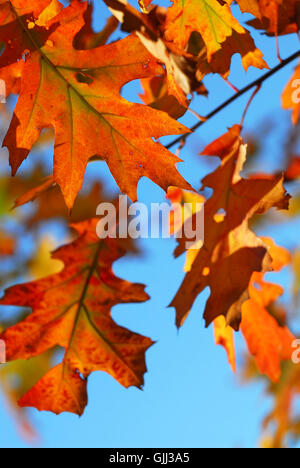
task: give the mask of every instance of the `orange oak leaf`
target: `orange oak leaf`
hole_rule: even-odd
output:
[[[127,82],[140,78],[145,78],[162,73],[162,68],[142,45],[137,37],[131,36],[111,44],[90,50],[76,50],[73,46],[74,38],[84,25],[84,17],[88,4],[75,0],[47,23],[47,38],[46,42],[40,40],[39,26],[32,25],[32,30],[20,15],[13,8],[14,0],[8,3],[22,36],[26,32],[27,40],[31,45],[24,65],[21,91],[10,127],[4,141],[4,146],[8,147],[13,174],[28,155],[32,147],[37,140],[42,129],[50,126],[55,128],[54,171],[54,181],[61,187],[67,206],[72,207],[77,194],[81,187],[87,163],[92,156],[99,155],[107,162],[111,172],[122,191],[127,194],[132,200],[136,200],[137,182],[144,176],[148,177],[166,190],[171,185],[189,187],[174,166],[180,159],[152,140],[168,134],[179,134],[189,132],[184,126],[172,119],[165,113],[146,106],[128,102],[120,96],[120,90]],[[13,57],[17,56],[18,49],[10,53]]]
[[[1,231],[0,232],[0,255],[3,256],[9,256],[14,254],[15,248],[15,240],[5,232]]]
[[[85,23],[83,27],[77,35],[74,40],[73,44],[76,49],[83,50],[92,49],[106,44],[110,37],[117,28],[119,23],[117,19],[113,16],[109,17],[106,22],[105,27],[99,32],[95,33],[92,25],[93,21],[93,5],[89,4],[84,16]]]
[[[38,27],[36,23],[37,22],[42,12],[51,4],[51,0],[36,0],[31,2],[22,0],[0,0],[0,39],[6,46],[1,55],[0,66],[5,66],[14,63],[24,55],[24,53],[34,50],[34,44],[29,38],[27,31],[36,27],[37,28],[34,33],[34,37],[39,37],[39,44],[46,40],[51,31],[47,31],[41,23]],[[21,21],[26,25],[26,29],[20,28],[19,20]]]
[[[229,363],[233,371],[236,372],[236,358],[235,353],[234,332],[232,327],[228,326],[224,317],[220,316],[221,317],[216,318],[213,323],[214,327],[214,331],[215,339],[216,344],[224,347],[227,353]]]
[[[237,0],[242,12],[249,12],[257,18],[248,22],[250,25],[258,29],[265,29],[269,35],[284,35],[298,32],[300,25],[299,11],[300,5],[300,1],[298,0]],[[234,0],[228,0],[227,3],[231,4]]]
[[[105,371],[126,387],[143,385],[143,375],[146,371],[145,352],[152,344],[151,340],[117,325],[111,318],[111,308],[117,304],[146,301],[150,297],[145,293],[143,285],[130,283],[115,276],[112,270],[112,263],[123,256],[125,252],[120,243],[113,239],[99,241],[96,232],[97,220],[93,219],[74,226],[79,234],[78,239],[54,252],[53,259],[64,262],[64,270],[46,278],[10,288],[0,302],[0,305],[13,305],[32,308],[33,312],[23,321],[9,328],[0,337],[5,341],[8,361],[31,358],[57,346],[65,349],[63,361],[51,370],[27,393],[19,401],[20,406],[31,406],[56,413],[68,411],[81,415],[87,403],[86,389],[88,376],[95,371]]]
[[[296,126],[298,122],[300,114],[300,63],[296,68],[294,73],[286,87],[283,92],[282,97],[282,107],[288,110],[292,110],[292,121]]]
[[[268,307],[278,299],[284,292],[282,287],[265,281],[263,273],[253,273],[249,290],[250,299],[245,302],[242,307],[242,313],[241,330],[244,336],[251,354],[255,356],[256,363],[260,372],[267,375],[271,381],[276,382],[280,379],[281,373],[281,362],[285,360],[290,360],[293,351],[292,344],[295,338],[286,326],[279,325],[275,318],[268,312]],[[273,260],[272,265],[274,271],[279,271],[291,261],[289,252],[282,248],[277,247],[271,239],[264,239],[264,242],[269,245],[269,251]]]
[[[88,218],[93,217],[95,213],[100,201],[104,199],[101,185],[98,183],[93,184],[88,192],[85,191],[79,194],[77,198],[71,214],[68,211],[63,201],[62,195],[57,185],[50,185],[51,178],[48,178],[48,185],[47,182],[26,193],[17,200],[15,206],[20,206],[31,201],[35,201],[35,209],[31,215],[27,217],[25,222],[29,229],[40,227],[39,226],[44,222],[51,219],[54,220],[64,220],[68,223],[76,223],[84,220]]]
[[[26,54],[33,50],[33,43],[28,39],[27,32],[31,25],[35,25],[42,12],[51,4],[51,0],[45,0],[32,2],[28,2],[21,0],[16,0],[12,3],[7,0],[0,0],[0,40],[5,46],[0,58],[0,78],[5,82],[6,88],[6,98],[10,93],[20,93],[21,80],[24,64],[22,57]],[[37,32],[39,36],[39,43],[41,44],[45,42],[51,31],[44,28],[42,24],[38,24],[34,36]],[[19,16],[26,27],[21,30],[17,18]]]
[[[108,6],[114,11],[117,18],[123,23],[123,27],[127,32],[135,30],[138,31],[143,43],[153,55],[165,64],[169,80],[173,78],[178,86],[187,94],[195,90],[202,95],[205,91],[201,82],[204,75],[212,72],[221,74],[226,77],[229,72],[232,56],[237,53],[241,54],[243,65],[246,71],[251,65],[258,68],[269,68],[263,58],[263,54],[256,46],[248,31],[243,30],[243,33],[237,33],[234,29],[230,36],[223,42],[217,52],[213,54],[210,62],[208,62],[207,55],[207,48],[199,33],[192,33],[187,50],[183,51],[178,48],[174,42],[167,41],[163,33],[165,29],[167,20],[167,15],[163,9],[156,8],[151,10],[151,14],[147,15],[138,12],[124,1],[116,0],[105,0]],[[199,69],[194,77],[192,71],[196,70],[197,56],[199,59]],[[146,34],[148,40],[144,40]]]
[[[174,234],[180,230],[182,226],[181,220],[185,222],[189,219],[192,214],[196,213],[205,201],[204,197],[198,194],[185,191],[178,188],[171,187],[168,191],[167,197],[171,201],[173,209],[170,217],[171,233]],[[227,325],[224,317],[220,316],[215,319],[213,323],[214,329],[215,343],[224,347],[227,354],[229,364],[234,372],[236,371],[236,367],[235,346],[233,329]],[[186,272],[190,271],[195,260],[199,252],[199,249],[189,249],[186,254],[186,258],[184,270]],[[181,213],[177,213],[180,209]],[[189,211],[187,208],[189,205]]]
[[[281,287],[267,283],[263,281],[264,273],[253,273],[249,287],[249,294],[251,299],[245,302],[242,307],[242,317],[241,328],[250,351],[256,358],[259,369],[268,375],[271,380],[277,381],[281,374],[280,365],[281,361],[290,358],[292,349],[291,345],[294,338],[287,327],[279,325],[267,309],[271,302],[275,302],[284,291]],[[215,340],[216,344],[224,347],[228,357],[228,361],[235,373],[236,369],[235,346],[233,329],[227,325],[224,316],[219,316],[213,321]],[[269,253],[272,258],[272,271],[279,271],[291,261],[291,256],[287,250],[276,246],[270,238],[262,238],[263,243],[269,248]],[[197,194],[191,194],[179,189],[173,188],[168,190],[168,197],[171,201],[175,209],[179,209],[180,203],[185,203],[189,200],[194,202],[193,213],[197,204],[203,203],[204,198]],[[189,272],[200,250],[192,249],[186,252],[185,272]],[[182,226],[174,225],[174,215],[171,219],[172,232],[176,232]],[[220,221],[225,216],[220,214]]]
[[[104,0],[111,11],[121,24],[122,30],[128,33],[135,32],[141,40],[148,51],[162,63],[165,65],[167,75],[171,77],[171,81],[174,80],[177,87],[181,89],[186,96],[194,92],[203,95],[207,95],[207,91],[203,83],[197,79],[195,66],[197,58],[189,53],[184,53],[173,43],[165,41],[164,28],[166,17],[166,9],[157,7],[153,8],[146,14],[142,13],[137,10],[125,0]],[[178,96],[178,89],[176,93]]]
[[[154,40],[146,38],[143,34],[137,32],[137,34],[143,44],[152,55],[157,58],[160,62],[165,64],[166,70],[166,78],[167,94],[174,97],[178,102],[181,106],[188,107],[189,103],[183,89],[184,87],[187,92],[186,78],[179,67],[174,58],[173,54],[169,54],[166,46],[161,39]],[[181,82],[181,86],[177,83]]]
[[[197,193],[184,190],[177,187],[170,187],[167,194],[167,198],[171,201],[172,205],[172,209],[170,215],[170,233],[175,235],[182,228],[182,224],[186,223],[194,214],[201,210],[205,201],[205,198]],[[187,260],[185,267],[185,271],[189,271],[189,261]],[[187,251],[187,257],[192,251],[194,250]]]
[[[253,272],[266,271],[271,270],[271,258],[268,252],[268,246],[249,229],[248,224],[250,219],[256,214],[263,214],[271,208],[286,209],[289,203],[289,198],[283,187],[283,179],[282,175],[247,179],[243,179],[240,174],[246,160],[246,148],[240,135],[241,127],[236,125],[225,134],[206,148],[203,153],[208,156],[218,155],[221,160],[221,165],[216,171],[204,178],[203,187],[211,188],[214,192],[212,196],[206,203],[204,209],[205,224],[204,224],[205,238],[203,247],[199,250],[178,292],[171,305],[176,308],[176,320],[177,326],[182,326],[196,298],[206,287],[210,286],[211,294],[206,305],[204,316],[207,326],[218,317],[223,314],[226,318],[226,323],[238,330],[241,319],[241,304],[248,299],[248,288]],[[179,255],[185,251],[186,238],[179,240],[179,246],[174,254]]]
[[[49,176],[44,179],[40,185],[33,188],[21,195],[14,203],[14,208],[17,208],[35,200],[38,196],[44,193],[49,191],[55,185],[54,183],[53,176]]]
[[[292,181],[299,179],[300,179],[300,157],[298,156],[293,156],[290,161],[290,163],[286,171],[285,172],[285,179],[287,182]]]
[[[198,60],[198,66],[197,77],[200,81],[207,73],[218,73],[224,77],[227,78],[230,72],[231,60],[234,54],[240,54],[244,70],[247,71],[251,65],[260,69],[269,68],[263,57],[263,53],[257,48],[253,39],[248,31],[244,31],[242,34],[234,31],[232,32],[234,33],[223,42],[220,49],[212,55],[210,63],[208,62],[205,49],[200,54]]]
[[[173,42],[181,49],[185,48],[193,31],[199,32],[207,48],[207,58],[210,63],[212,55],[220,49],[223,42],[235,31],[242,34],[245,30],[234,17],[231,12],[230,7],[226,4],[222,4],[217,0],[172,0],[173,5],[168,9],[165,28],[165,34],[167,41]]]
[[[172,117],[176,119],[180,118],[185,114],[187,110],[186,103],[183,105],[181,105],[176,97],[170,94],[168,89],[166,76],[160,76],[147,79],[141,80],[141,85],[144,92],[140,96],[140,97],[144,103],[156,109],[162,110],[168,113]]]
[[[274,31],[277,31],[278,17],[278,10],[279,6],[283,3],[283,0],[236,0],[242,12],[250,13],[260,19],[267,18],[270,22],[270,26]],[[227,3],[231,4],[234,0],[229,0]]]
[[[0,187],[2,186],[9,195],[5,201],[8,211],[13,215],[12,208],[16,209],[28,203],[34,203],[34,209],[30,209],[22,220],[25,226],[30,230],[39,228],[44,221],[55,220],[64,221],[66,225],[72,223],[76,223],[94,217],[97,207],[101,201],[115,203],[115,198],[109,199],[104,197],[102,185],[98,182],[91,184],[84,190],[79,193],[71,213],[68,210],[64,202],[62,194],[57,184],[54,184],[52,176],[46,176],[45,172],[38,166],[33,173],[13,178],[0,178]]]
[[[192,214],[196,213],[200,206],[202,206],[205,201],[204,197],[198,194],[185,191],[178,188],[171,187],[168,191],[167,197],[171,201],[173,209],[171,212],[170,221],[171,228],[170,232],[174,234],[180,230],[182,226],[181,220],[185,222],[189,219]],[[234,372],[236,371],[236,362],[234,336],[233,329],[227,325],[224,317],[220,316],[215,319],[213,323],[214,329],[215,343],[224,347],[227,354],[229,364]],[[186,254],[186,258],[184,270],[187,272],[191,270],[193,263],[199,252],[199,249],[189,249]],[[187,202],[189,207],[190,213],[187,209]],[[182,213],[176,213],[179,209]]]

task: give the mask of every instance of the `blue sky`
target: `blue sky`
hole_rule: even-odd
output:
[[[121,259],[114,267],[116,274],[131,281],[145,283],[152,300],[145,304],[116,306],[113,310],[113,317],[118,323],[135,331],[149,336],[158,343],[147,352],[148,371],[143,392],[134,388],[126,390],[105,373],[94,373],[89,380],[89,404],[83,418],[66,414],[58,417],[51,414],[31,411],[32,418],[41,434],[43,447],[175,447],[254,447],[258,444],[261,423],[270,405],[261,384],[242,385],[240,374],[233,375],[227,363],[225,352],[214,344],[212,329],[205,329],[202,314],[209,291],[205,291],[197,300],[183,328],[178,333],[174,325],[174,310],[166,308],[176,292],[183,278],[183,258],[173,261],[172,254],[175,244],[169,240],[146,240],[141,243],[146,252],[143,258]],[[191,136],[180,157],[185,161],[178,166],[183,176],[196,188],[200,188],[200,181],[209,169],[198,155],[205,145],[226,131],[227,127],[239,122],[249,95],[242,98],[207,123],[195,134]],[[247,132],[255,131],[258,125],[273,116],[281,121],[283,130],[289,118],[289,113],[280,110],[280,95],[293,70],[294,63],[266,82],[250,108],[245,125]],[[210,92],[209,98],[198,97],[191,106],[201,114],[205,114],[233,94],[232,90],[218,75],[205,78],[205,83]],[[17,434],[14,421],[7,412],[3,398],[1,398],[0,413],[1,429],[0,446],[12,448],[28,446]],[[262,73],[251,68],[246,75],[240,64],[240,56],[233,58],[231,81],[241,88]],[[164,192],[150,181],[143,179],[139,185],[139,200],[147,203],[164,201]],[[277,144],[271,141],[266,145],[264,158],[259,169],[269,171],[282,166]],[[116,189],[114,180],[103,164],[87,169],[87,183],[98,177],[105,182],[108,192]],[[262,49],[271,68],[277,64],[275,41],[255,33],[257,45]],[[279,229],[275,226],[267,232],[283,245],[296,247],[297,241],[288,226]],[[297,50],[300,45],[295,35],[280,39],[281,53],[284,58]],[[96,28],[103,26],[108,13],[106,6],[97,1]],[[138,83],[132,83],[123,91],[128,99],[137,100]],[[238,362],[243,358],[244,346],[238,335]],[[186,116],[183,121],[189,126],[196,122],[194,117]]]

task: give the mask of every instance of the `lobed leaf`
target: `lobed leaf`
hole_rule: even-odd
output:
[[[152,344],[151,340],[117,325],[111,318],[111,308],[117,304],[135,302],[143,302],[149,299],[143,285],[130,283],[114,276],[111,265],[126,252],[117,241],[110,239],[99,241],[95,232],[97,220],[92,220],[75,225],[79,235],[77,240],[59,249],[54,253],[53,258],[64,263],[64,269],[60,272],[30,283],[14,286],[6,291],[4,298],[0,301],[0,305],[12,305],[32,308],[33,312],[23,321],[7,329],[0,337],[6,342],[7,360],[29,359],[57,346],[64,348],[65,352],[62,363],[49,371],[20,401],[20,406],[33,406],[40,410],[51,411],[58,414],[65,411],[82,414],[87,403],[87,378],[92,372],[100,370],[107,372],[125,387],[136,386],[140,388],[143,384],[143,375],[146,370],[144,353]]]

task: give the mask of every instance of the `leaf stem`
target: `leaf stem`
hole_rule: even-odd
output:
[[[251,96],[246,106],[242,117],[240,126],[243,127],[246,116],[251,104],[254,99],[256,95],[260,90],[262,85],[260,83],[254,90],[254,91]]]
[[[268,72],[245,87],[211,112],[207,115],[205,121],[198,122],[190,129],[194,132],[203,125],[206,121],[210,119],[216,115],[239,98],[255,87],[261,86],[264,82],[286,66],[292,62],[300,56],[300,50],[284,60],[279,64]],[[168,150],[183,140],[185,141],[191,133],[189,133],[184,135],[177,138],[167,145],[165,146]]]

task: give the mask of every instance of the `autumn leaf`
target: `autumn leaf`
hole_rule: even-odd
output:
[[[155,11],[153,10],[148,14],[144,14],[131,5],[127,0],[104,0],[105,4],[106,4],[110,11],[114,16],[121,24],[122,30],[128,33],[135,31],[143,32],[142,30],[148,34],[146,35],[158,36],[159,34],[158,28],[159,22]]]
[[[111,11],[121,24],[121,29],[128,33],[136,32],[149,52],[161,62],[165,65],[166,75],[171,81],[174,80],[176,84],[186,96],[195,92],[201,95],[207,95],[207,91],[202,82],[197,79],[195,66],[197,62],[196,58],[190,53],[183,53],[183,51],[178,49],[174,43],[166,41],[164,32],[166,19],[166,10],[158,7],[152,8],[147,15],[137,10],[125,0],[104,0]],[[171,85],[167,88],[171,91]]]
[[[281,373],[281,361],[291,359],[292,351],[292,342],[296,339],[286,327],[280,327],[277,323],[274,317],[271,316],[266,309],[267,303],[261,304],[252,299],[252,291],[250,288],[250,299],[243,304],[243,316],[241,325],[241,329],[244,335],[249,348],[250,353],[254,355],[260,372],[267,375],[271,381],[276,382],[280,379]],[[283,293],[282,288],[275,285],[267,285],[266,283],[262,286],[257,277],[253,275],[253,280],[258,285],[264,288],[264,292],[268,292],[274,302]]]
[[[172,209],[170,217],[170,230],[171,234],[175,234],[181,230],[183,225],[192,215],[196,213],[205,201],[204,197],[196,193],[185,191],[175,187],[171,187],[168,191],[167,198],[172,202]],[[223,346],[227,354],[229,364],[234,372],[236,371],[236,359],[235,352],[234,333],[232,328],[226,324],[225,318],[223,316],[219,316],[213,321],[215,342],[218,345]],[[200,251],[194,248],[187,251],[184,271],[189,272],[199,252]]]
[[[34,187],[34,188],[29,190],[16,199],[14,203],[14,208],[16,208],[33,201],[41,194],[42,194],[49,191],[54,185],[54,181],[52,176],[47,176],[42,182],[39,186]]]
[[[285,172],[285,180],[288,182],[294,181],[295,180],[300,179],[300,158],[299,156],[296,156],[292,157],[289,165],[286,171]]]
[[[6,46],[1,56],[1,66],[5,66],[17,62],[26,52],[33,51],[35,48],[33,40],[29,39],[27,31],[36,27],[36,31],[33,33],[35,38],[39,37],[39,43],[42,44],[52,32],[41,25],[35,25],[43,11],[51,4],[51,0],[45,0],[29,2],[22,0],[16,0],[12,1],[4,0],[0,0],[0,39]],[[26,25],[26,29],[20,28],[20,20]],[[12,34],[14,39],[12,42]],[[52,30],[55,28],[52,25]]]
[[[117,241],[110,239],[99,241],[96,232],[97,220],[90,220],[75,226],[79,234],[78,239],[56,251],[52,258],[64,262],[64,268],[61,272],[40,280],[7,289],[4,299],[0,300],[0,305],[13,305],[32,308],[33,312],[23,321],[7,329],[1,336],[6,344],[8,361],[35,357],[56,346],[64,347],[65,351],[62,363],[53,368],[24,395],[18,403],[22,406],[31,406],[56,413],[67,411],[82,414],[87,403],[86,385],[88,376],[93,372],[99,370],[107,372],[125,387],[143,385],[143,375],[146,370],[144,353],[151,346],[152,341],[115,324],[110,315],[111,308],[117,304],[146,301],[149,297],[144,291],[144,285],[133,284],[118,278],[113,274],[112,263],[125,254],[123,247]]]
[[[278,381],[281,374],[281,361],[291,359],[292,342],[295,338],[286,326],[280,325],[274,316],[270,314],[268,307],[282,295],[283,289],[279,286],[264,282],[264,273],[253,273],[249,287],[250,299],[244,302],[242,306],[242,317],[241,328],[250,351],[255,356],[259,370],[267,375],[273,381]],[[226,324],[224,316],[219,316],[213,321],[215,340],[216,344],[224,347],[228,357],[228,361],[234,372],[236,371],[236,365],[234,335],[232,328]],[[272,271],[279,271],[292,260],[288,251],[275,245],[271,238],[263,238],[262,240],[269,249],[269,253],[272,259]],[[179,209],[180,203],[186,203],[189,198],[189,193],[176,188],[168,190],[168,198],[172,201],[174,209]],[[191,271],[200,249],[191,249],[186,252],[185,272]],[[194,202],[192,212],[195,213],[195,207],[204,201],[200,195],[192,194]],[[174,224],[174,219],[181,219],[174,213],[171,222],[172,232],[178,231],[181,226]],[[224,215],[219,215],[219,219],[224,219]]]
[[[35,423],[31,418],[26,408],[21,408],[17,403],[20,398],[47,372],[56,356],[57,349],[53,349],[41,355],[27,361],[19,360],[0,366],[0,378],[1,388],[8,411],[13,417],[18,431],[23,439],[27,442],[34,445],[39,444],[41,440],[38,428]],[[43,238],[38,247],[35,255],[30,262],[29,271],[30,276],[35,279],[44,277],[46,272],[50,274],[56,273],[61,270],[61,261],[51,259],[50,252],[54,245],[52,239],[48,238]],[[16,321],[15,313],[13,318],[0,322],[0,331],[2,332]],[[22,310],[16,315],[19,321],[23,320],[27,314]]]
[[[184,224],[190,217],[196,213],[200,206],[206,201],[202,195],[185,191],[178,188],[173,187],[168,190],[167,198],[172,202],[172,208],[170,219],[170,233],[175,234],[181,230]],[[226,324],[225,317],[219,316],[213,321],[215,343],[223,347],[227,353],[228,361],[233,371],[236,372],[236,361],[235,350],[234,333],[232,328]],[[184,271],[187,272],[191,271],[194,262],[199,253],[199,249],[192,248],[192,249],[187,250]],[[190,211],[186,210],[188,205],[190,207]]]
[[[75,49],[82,50],[86,50],[96,48],[106,44],[110,37],[117,28],[119,23],[117,19],[113,16],[109,17],[106,23],[104,28],[99,32],[95,33],[92,26],[93,20],[93,5],[89,4],[84,14],[84,26],[79,32],[74,39],[73,44]]]
[[[201,209],[206,200],[204,197],[195,192],[183,190],[177,187],[170,187],[167,194],[167,199],[171,201],[172,209],[170,215],[170,233],[176,235],[182,229],[182,225],[189,221],[189,219]],[[185,271],[189,271],[189,261],[187,261],[185,267]],[[187,252],[187,257],[191,252],[196,249],[192,249]]]
[[[280,326],[274,317],[269,313],[268,308],[271,304],[276,302],[279,297],[284,293],[283,288],[277,285],[266,282],[263,273],[254,273],[252,277],[249,289],[249,300],[244,303],[242,307],[242,315],[241,330],[244,336],[251,354],[255,356],[256,363],[260,372],[267,375],[271,381],[276,382],[280,379],[281,373],[281,362],[285,360],[290,360],[293,351],[292,344],[295,338],[286,326]],[[272,267],[274,271],[279,271],[291,261],[290,254],[285,249],[277,247],[271,239],[264,239],[264,241],[269,247],[269,251],[272,258]]]
[[[103,195],[103,188],[101,184],[97,182],[91,184],[89,188],[81,191],[78,196],[71,214],[68,210],[65,204],[60,190],[58,186],[54,184],[51,176],[45,178],[41,185],[36,186],[30,189],[17,198],[14,204],[14,208],[18,208],[28,203],[33,202],[33,207],[29,210],[24,218],[23,223],[29,231],[37,232],[44,222],[55,221],[62,223],[67,230],[70,223],[77,223],[93,217],[100,202],[110,203],[117,207],[118,197],[109,198]],[[126,249],[136,253],[139,251],[134,243],[129,237],[126,241]],[[122,218],[123,213],[118,215],[127,222],[126,217]]]
[[[5,340],[7,364],[0,367],[0,381],[5,399],[21,429],[30,439],[35,433],[27,407],[59,414],[65,411],[82,415],[88,402],[87,383],[92,372],[103,371],[126,388],[143,386],[146,369],[145,355],[153,340],[118,325],[113,319],[113,307],[125,304],[143,303],[149,299],[144,286],[118,278],[114,272],[115,263],[129,251],[139,252],[131,239],[98,239],[94,217],[97,206],[104,201],[116,208],[119,198],[104,196],[108,188],[97,173],[105,162],[120,189],[135,202],[140,179],[146,177],[166,191],[171,204],[170,229],[178,244],[174,256],[185,254],[184,280],[171,305],[176,309],[176,325],[182,326],[199,295],[206,290],[209,298],[203,306],[206,327],[212,323],[215,343],[223,347],[232,370],[237,370],[234,330],[241,330],[249,350],[246,366],[249,379],[264,379],[272,407],[264,423],[264,447],[282,447],[293,437],[300,438],[300,421],[293,408],[300,393],[298,359],[300,355],[298,342],[289,328],[299,302],[300,264],[296,243],[293,255],[260,234],[266,226],[281,222],[284,229],[299,212],[300,202],[297,185],[299,177],[298,136],[297,126],[292,127],[284,145],[276,149],[280,158],[263,160],[261,153],[275,129],[273,119],[269,119],[249,137],[249,149],[241,137],[242,125],[236,125],[204,150],[200,171],[208,171],[197,194],[175,168],[191,132],[179,120],[187,111],[199,121],[190,123],[192,131],[202,127],[246,92],[253,90],[242,117],[243,125],[254,96],[263,92],[263,83],[292,62],[300,53],[296,51],[268,72],[245,84],[231,65],[237,53],[246,72],[250,67],[267,68],[263,47],[268,45],[280,56],[278,35],[298,33],[300,24],[300,0],[173,0],[170,8],[149,0],[139,0],[135,8],[126,0],[103,0],[112,16],[103,20],[103,30],[94,30],[96,3],[82,0],[0,0],[0,75],[1,95],[0,115],[3,135],[14,177],[6,177],[6,168],[0,178],[0,255],[3,265],[0,271],[1,289],[11,286],[0,300],[4,314],[0,320],[0,340]],[[282,107],[291,111],[294,125],[299,121],[300,79],[298,66],[282,94]],[[280,272],[288,264],[290,268],[284,282],[291,279],[291,304],[284,304],[283,287],[268,282],[267,272]],[[224,101],[215,104],[214,82],[203,80],[211,72],[237,92]],[[245,23],[263,33],[260,50],[256,43],[257,32],[248,29],[234,16],[238,9],[254,17]],[[276,164],[276,173],[243,175],[246,161],[248,174],[259,165]],[[287,210],[290,198],[283,185],[289,181],[295,195],[288,214],[275,211]],[[51,254],[58,241],[56,236],[67,239],[67,244]],[[136,99],[127,100],[127,83],[136,93]],[[158,139],[169,135],[183,135],[163,144]],[[189,237],[191,224],[198,229],[194,242]],[[30,160],[16,176],[17,170],[30,153]],[[53,175],[48,158],[53,152]],[[140,83],[142,104],[137,104]],[[4,103],[4,84],[8,101]]]
[[[234,54],[239,53],[242,57],[242,61],[245,71],[251,66],[259,68],[268,68],[268,64],[264,61],[262,52],[257,48],[249,32],[243,29],[241,34],[233,30],[231,34],[221,45],[208,62],[206,45],[199,34],[192,34],[186,51],[182,51],[175,42],[168,41],[163,33],[169,18],[162,9],[152,9],[150,15],[145,15],[137,11],[125,1],[113,0],[105,0],[111,10],[122,24],[122,29],[128,32],[136,30],[142,42],[152,55],[165,64],[167,73],[166,82],[168,94],[158,101],[155,108],[166,110],[172,116],[178,115],[178,110],[174,106],[174,100],[170,99],[172,95],[183,106],[187,106],[186,99],[182,92],[187,95],[194,91],[200,94],[207,94],[202,82],[203,77],[209,73],[218,73],[227,78],[230,71],[231,59]]]
[[[285,109],[292,109],[292,121],[296,126],[299,120],[300,110],[300,63],[296,68],[294,73],[286,87],[282,95],[282,107]]]
[[[208,62],[205,48],[203,49],[198,58],[198,65],[197,76],[199,80],[203,80],[204,76],[210,73],[218,73],[225,78],[227,78],[230,72],[231,60],[233,55],[237,53],[241,55],[242,64],[245,71],[247,71],[251,65],[252,66],[260,69],[269,68],[263,57],[263,53],[257,48],[253,39],[248,31],[244,31],[242,34],[234,31],[230,37],[229,37],[222,43],[221,48],[212,55],[210,62]]]
[[[14,238],[9,235],[5,232],[0,230],[0,255],[3,256],[9,256],[14,254],[15,248],[15,242]]]
[[[177,119],[183,116],[187,112],[186,101],[185,105],[181,105],[174,95],[169,94],[166,77],[164,76],[160,76],[149,79],[141,80],[141,85],[144,92],[140,96],[140,97],[144,103],[156,109],[165,111],[173,118]]]
[[[223,316],[219,316],[213,321],[214,329],[215,341],[217,345],[223,346],[226,351],[229,363],[233,371],[236,372],[236,360],[235,351],[234,336],[234,332],[232,328],[226,324],[225,318]]]
[[[54,183],[53,176],[49,176],[45,177],[43,173],[38,170],[27,179],[23,179],[23,184],[19,178],[10,179],[10,183],[6,187],[14,199],[15,194],[19,195],[14,201],[13,209],[15,209],[30,203],[34,203],[34,210],[29,211],[23,222],[30,229],[36,228],[40,226],[42,222],[49,220],[66,220],[67,223],[74,222],[78,222],[94,216],[97,207],[100,201],[104,200],[102,190],[101,184],[97,182],[90,186],[89,190],[85,190],[80,193],[77,198],[71,214],[67,210],[59,187]],[[39,181],[39,185],[35,184]]]
[[[197,296],[209,285],[211,293],[206,305],[204,316],[207,326],[218,317],[223,314],[226,318],[226,323],[238,330],[241,319],[241,304],[248,299],[248,288],[253,272],[268,271],[271,267],[271,260],[267,245],[252,232],[248,226],[249,220],[256,214],[263,214],[272,207],[283,209],[288,207],[289,197],[283,189],[283,176],[269,176],[257,178],[243,179],[240,174],[246,160],[246,148],[240,135],[241,128],[236,125],[225,134],[206,148],[203,153],[208,156],[218,156],[221,160],[221,165],[216,171],[204,178],[203,187],[211,188],[214,192],[211,198],[205,203],[205,238],[204,245],[199,251],[178,292],[171,305],[177,310],[176,321],[178,327],[184,323]],[[176,256],[184,252],[186,239],[179,240]]]
[[[144,35],[137,32],[137,34],[140,39],[142,43],[153,56],[157,58],[160,62],[164,63],[166,68],[166,76],[165,80],[167,89],[167,96],[171,96],[176,99],[180,106],[187,108],[189,103],[185,94],[183,90],[178,83],[183,78],[177,75],[182,74],[173,57],[173,56],[168,53],[166,46],[163,41],[159,39],[155,41],[146,38]]]
[[[21,30],[20,34],[26,34],[31,47],[24,66],[21,92],[10,127],[4,141],[10,152],[10,162],[14,174],[37,140],[43,128],[51,126],[55,128],[54,173],[54,181],[61,187],[67,206],[72,207],[77,194],[81,187],[87,163],[92,156],[99,155],[106,161],[121,190],[135,201],[138,180],[145,175],[157,183],[165,190],[171,185],[189,187],[174,166],[179,160],[161,145],[153,140],[167,134],[180,134],[188,131],[184,126],[171,119],[167,114],[142,105],[130,103],[120,96],[120,89],[131,80],[148,77],[161,73],[161,68],[141,44],[137,37],[131,36],[110,45],[90,50],[79,51],[73,48],[73,38],[85,23],[83,17],[88,4],[75,1],[47,23],[47,42],[40,41],[39,26],[28,29],[28,25],[13,8],[13,2],[9,2],[11,13]],[[14,59],[19,56],[18,49],[12,53]]]
[[[29,41],[27,32],[39,17],[42,12],[51,4],[51,0],[44,0],[32,2],[28,2],[20,0],[15,0],[12,2],[5,0],[0,0],[0,40],[5,46],[0,58],[0,78],[5,81],[7,96],[13,92],[20,92],[21,78],[23,72],[24,62],[21,60],[23,56],[34,50],[33,42],[38,34],[39,40],[39,44],[43,44],[56,26],[52,26],[48,31],[44,26],[36,25],[36,29],[33,35],[33,41]],[[24,25],[23,29],[20,28],[18,17]]]
[[[277,31],[278,17],[278,10],[279,6],[283,3],[283,0],[237,0],[238,5],[243,13],[250,13],[260,19],[267,18],[270,22],[270,26],[273,30],[273,32]],[[230,0],[226,3],[232,4],[233,0]]]
[[[212,55],[220,49],[223,42],[235,31],[238,33],[245,33],[244,29],[233,16],[228,5],[223,5],[217,0],[184,0],[181,2],[178,0],[172,0],[173,4],[167,11],[166,27],[166,39],[176,44],[179,48],[184,49],[188,42],[191,34],[194,30],[200,33],[207,48],[207,58],[210,63]]]
[[[71,214],[64,203],[62,194],[57,184],[54,184],[52,176],[46,176],[44,170],[38,166],[33,172],[22,176],[17,176],[13,178],[0,177],[0,196],[5,209],[3,214],[12,216],[21,217],[23,226],[31,232],[37,232],[43,223],[50,221],[58,221],[63,224],[68,229],[69,223],[76,223],[93,217],[100,202],[109,202],[115,204],[117,199],[104,196],[102,183],[96,182],[88,185],[79,193]],[[28,203],[33,203],[29,210],[17,210]],[[132,247],[128,244],[126,248],[130,247],[130,251]]]
[[[202,83],[198,82],[193,67],[194,63],[190,63],[192,59],[190,55],[183,56],[180,52],[169,43],[164,40],[163,27],[166,17],[165,13],[161,9],[153,8],[150,15],[140,13],[125,0],[105,0],[105,2],[118,20],[120,21],[123,30],[127,32],[136,32],[142,43],[150,53],[161,63],[165,66],[164,82],[166,89],[163,98],[160,99],[155,108],[165,110],[171,115],[179,113],[173,111],[175,98],[181,107],[180,112],[182,112],[182,107],[188,107],[188,101],[186,96],[194,91],[200,94],[206,94],[206,90]],[[152,77],[147,80],[154,80],[158,77]]]
[[[237,0],[242,12],[249,12],[257,18],[248,22],[250,25],[258,29],[264,29],[271,35],[284,35],[298,32],[300,26],[299,11],[300,4],[299,0]],[[228,0],[227,3],[231,4],[233,0]]]

